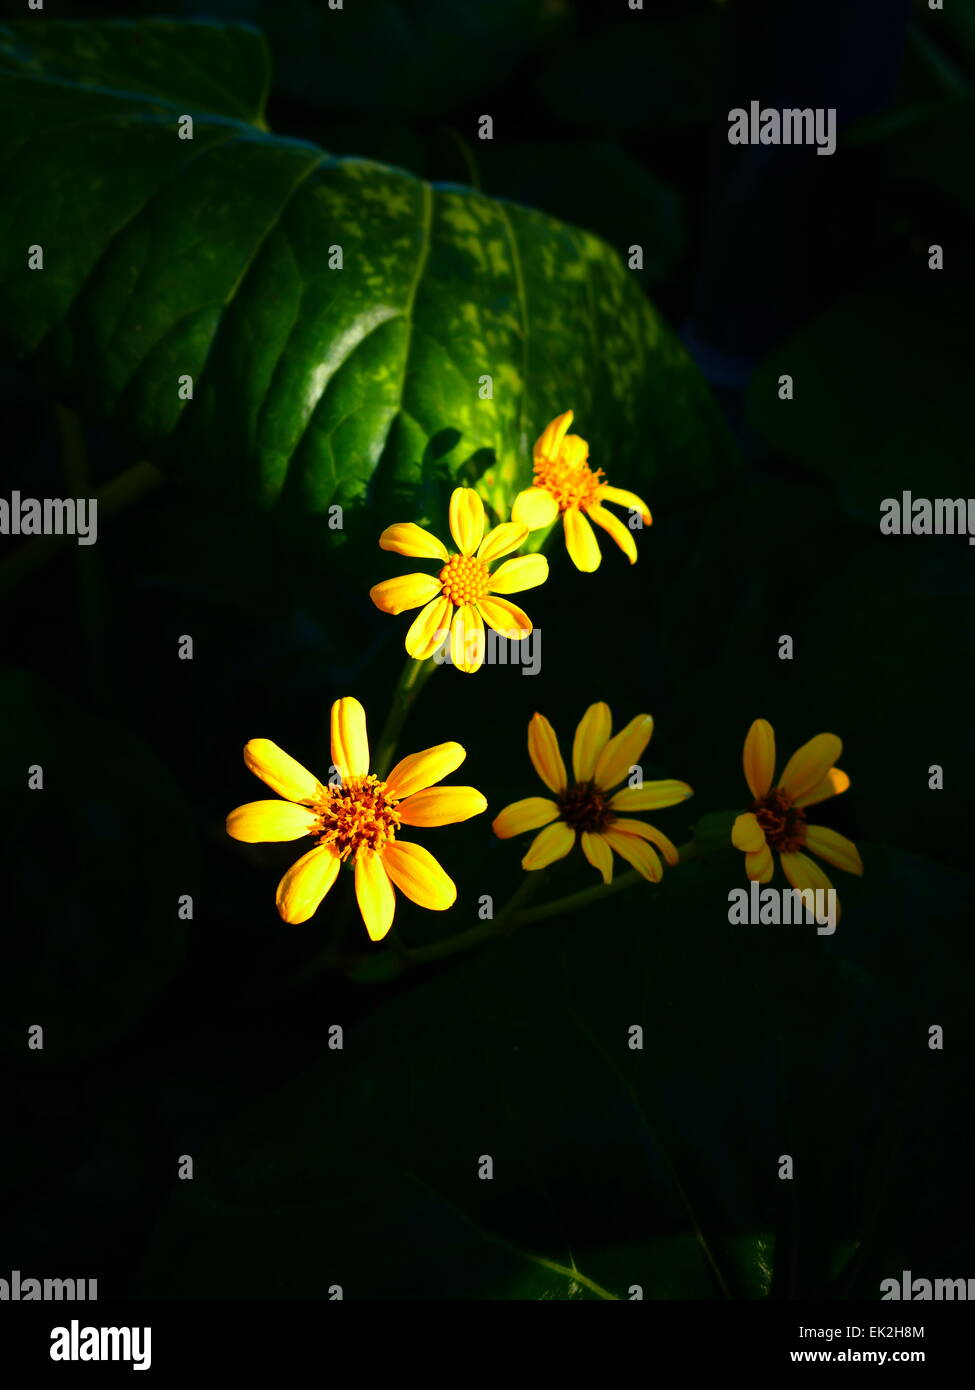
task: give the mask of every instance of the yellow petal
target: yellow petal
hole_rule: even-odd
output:
[[[257,843],[295,840],[309,834],[316,823],[317,816],[306,807],[281,800],[265,800],[245,804],[232,811],[226,819],[226,831],[232,838],[249,843]]]
[[[406,652],[415,660],[422,661],[430,657],[441,645],[448,635],[452,605],[449,599],[442,597],[437,597],[424,606],[409,628],[405,641]]]
[[[493,833],[502,840],[549,824],[559,816],[559,809],[556,803],[548,798],[530,797],[511,803],[500,812],[492,824]]]
[[[833,883],[815,861],[798,852],[782,852],[779,857],[785,875],[792,887],[800,891],[807,889],[829,891],[833,889]],[[836,921],[841,915],[838,897],[836,903]]]
[[[627,557],[631,565],[637,561],[637,550],[633,534],[616,516],[597,504],[586,508],[586,515],[608,533]]]
[[[564,437],[574,418],[573,410],[569,410],[554,418],[545,428],[535,443],[532,457],[536,461],[554,459],[558,458]]]
[[[311,918],[335,881],[341,861],[327,846],[316,846],[297,861],[281,879],[277,889],[276,902],[280,917],[290,924],[299,924]]]
[[[359,701],[353,697],[344,697],[334,702],[331,709],[331,749],[332,763],[338,770],[343,780],[366,776],[369,772],[369,748],[366,727],[365,711]]]
[[[528,750],[533,766],[541,779],[549,789],[557,794],[565,790],[567,785],[567,775],[554,730],[545,716],[535,713],[528,727]]]
[[[577,469],[588,460],[589,450],[588,442],[582,437],[572,434],[567,434],[564,438],[560,452],[560,459],[571,470]]]
[[[775,765],[775,739],[773,727],[765,719],[757,719],[752,724],[746,737],[743,753],[743,765],[746,782],[755,800],[760,800],[768,793],[773,781]]]
[[[515,593],[539,586],[548,578],[549,566],[547,558],[539,553],[515,557],[506,561],[490,576],[489,592],[499,594]]]
[[[531,531],[541,529],[552,524],[558,516],[559,509],[556,499],[544,488],[534,486],[519,493],[515,499],[511,514],[512,521],[524,525]]]
[[[575,781],[582,782],[591,780],[597,758],[603,750],[611,735],[612,723],[611,711],[605,702],[598,702],[589,706],[576,728],[573,744],[572,758]]]
[[[811,791],[802,796],[795,798],[795,805],[799,807],[807,807],[848,791],[850,784],[850,779],[847,774],[834,766],[822,782]]]
[[[507,599],[485,596],[477,601],[476,607],[486,625],[511,640],[519,641],[530,634],[533,629],[532,621],[522,609]]]
[[[650,740],[654,728],[652,716],[645,714],[636,716],[616,735],[608,741],[597,758],[592,778],[600,789],[608,791],[628,776],[631,767],[639,765],[639,761]]]
[[[289,801],[301,803],[311,803],[321,795],[323,789],[315,777],[270,739],[251,739],[244,748],[244,761],[249,770],[264,781],[271,789]]]
[[[461,822],[487,810],[487,802],[482,793],[472,787],[460,786],[427,788],[413,795],[397,807],[403,823],[412,826],[439,826]]]
[[[820,826],[807,826],[805,843],[807,849],[832,865],[860,877],[864,871],[861,857],[855,844],[846,837],[831,829]]]
[[[563,513],[563,524],[567,550],[576,568],[583,572],[593,572],[599,567],[601,556],[597,540],[591,526],[585,516],[576,507],[570,507]]]
[[[834,734],[820,734],[811,739],[792,755],[779,780],[779,784],[793,800],[810,792],[824,780],[842,753],[842,741]]]
[[[373,586],[368,592],[376,607],[388,614],[395,615],[424,605],[440,594],[442,587],[440,580],[430,575],[419,573],[415,573],[388,579]]]
[[[767,883],[771,881],[774,871],[774,861],[772,853],[766,842],[759,849],[745,853],[746,874],[748,878],[763,883]]]
[[[466,604],[457,608],[451,624],[450,637],[451,663],[459,670],[465,673],[474,673],[482,666],[485,652],[485,635],[483,621],[475,605]]]
[[[528,537],[528,526],[511,521],[494,527],[484,538],[477,552],[477,558],[488,565],[517,549]]]
[[[387,792],[390,798],[401,801],[435,784],[458,768],[466,758],[466,751],[458,742],[445,742],[402,758],[392,770],[386,780]]]
[[[733,824],[731,837],[733,845],[738,849],[745,852],[752,852],[757,851],[766,843],[765,835],[757,818],[753,813],[747,812],[738,816]]]
[[[602,488],[601,499],[637,512],[641,515],[644,525],[652,525],[652,516],[646,503],[636,494],[628,490],[607,485]]]
[[[643,838],[620,832],[613,827],[603,833],[611,848],[625,859],[648,881],[659,882],[664,874],[659,857],[651,846]]]
[[[447,548],[435,535],[414,523],[399,523],[387,527],[380,536],[379,544],[382,549],[413,558],[438,559],[446,563],[448,557]]]
[[[395,908],[395,898],[389,876],[378,853],[372,849],[361,848],[356,855],[355,866],[355,890],[361,914],[369,936],[372,941],[381,940],[388,932],[392,924]]]
[[[612,829],[647,840],[661,850],[667,863],[672,867],[676,867],[680,861],[679,851],[670,839],[655,827],[638,820],[623,818],[617,818],[612,823]]]
[[[434,910],[445,910],[453,905],[457,896],[456,886],[432,854],[419,844],[393,840],[387,843],[382,850],[382,863],[392,882],[409,898],[423,908]]]
[[[678,804],[693,795],[692,788],[683,781],[667,779],[644,783],[642,788],[623,788],[611,797],[608,804],[613,811],[618,813],[623,812],[644,811],[662,809]]]
[[[535,838],[521,862],[523,868],[527,871],[539,870],[566,856],[571,850],[575,842],[575,831],[560,820],[543,828]]]
[[[485,526],[485,516],[483,503],[478,493],[473,489],[465,487],[457,487],[452,493],[449,505],[449,525],[451,534],[462,555],[471,557],[480,546]]]
[[[584,854],[589,863],[600,873],[605,884],[610,884],[613,877],[613,859],[612,852],[608,843],[602,834],[583,831],[581,835],[581,846]]]

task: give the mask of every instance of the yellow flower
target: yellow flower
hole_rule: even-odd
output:
[[[456,487],[449,503],[449,529],[459,553],[450,554],[440,539],[414,523],[399,523],[385,529],[379,540],[381,548],[409,557],[440,560],[443,566],[436,577],[419,572],[383,581],[369,590],[373,602],[384,612],[395,615],[424,605],[406,635],[406,650],[416,661],[429,658],[450,631],[450,661],[462,671],[474,672],[484,663],[484,624],[515,641],[531,634],[532,622],[518,606],[496,595],[515,593],[540,585],[548,577],[548,562],[543,555],[531,554],[508,560],[492,574],[488,565],[521,546],[529,533],[525,524],[502,523],[484,535],[485,515],[481,498],[472,488]]]
[[[819,734],[796,751],[787,763],[777,784],[773,786],[776,754],[774,732],[767,720],[759,719],[753,722],[744,743],[743,760],[745,778],[754,801],[750,809],[736,818],[731,834],[735,847],[744,852],[748,879],[768,884],[774,873],[773,851],[777,852],[786,878],[795,889],[831,890],[832,884],[825,872],[801,850],[805,848],[830,864],[859,876],[864,870],[856,845],[832,829],[806,824],[805,808],[847,791],[851,779],[834,765],[842,754],[842,741],[833,734]]]
[[[670,840],[653,826],[627,816],[626,812],[655,810],[676,805],[692,795],[692,790],[684,781],[662,780],[611,791],[626,778],[647,747],[654,726],[650,715],[638,715],[613,738],[611,711],[606,703],[591,704],[576,729],[572,750],[573,780],[570,784],[553,728],[543,715],[536,713],[528,725],[528,749],[532,764],[555,798],[531,797],[508,805],[493,821],[494,834],[503,839],[542,827],[522,860],[524,870],[538,870],[570,853],[579,834],[584,855],[608,885],[612,880],[614,850],[648,880],[658,882],[663,872],[654,844],[672,867],[678,863],[678,852]]]
[[[485,797],[472,787],[434,785],[462,764],[467,752],[456,742],[446,742],[402,759],[383,782],[369,772],[369,750],[364,709],[353,697],[336,700],[331,709],[331,758],[342,784],[325,786],[269,739],[253,739],[244,748],[245,765],[285,800],[256,801],[236,808],[227,818],[226,829],[233,838],[250,843],[296,840],[310,835],[316,844],[288,870],[278,885],[276,900],[280,917],[293,925],[311,918],[332,886],[343,861],[354,863],[355,891],[369,938],[380,941],[391,928],[395,905],[393,885],[422,907],[442,911],[456,900],[456,887],[435,858],[423,846],[398,839],[402,826],[439,826],[462,821],[487,809]]]
[[[652,517],[646,503],[634,493],[611,486],[603,480],[603,469],[590,469],[588,461],[589,444],[579,436],[566,434],[574,416],[571,409],[553,420],[542,433],[534,447],[534,485],[517,496],[512,509],[512,520],[534,530],[549,526],[561,512],[567,550],[576,568],[586,572],[596,571],[601,561],[601,553],[589,519],[606,530],[632,564],[638,558],[632,531],[601,504],[610,502],[641,514],[643,525],[651,525]]]

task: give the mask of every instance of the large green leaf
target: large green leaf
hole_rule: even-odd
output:
[[[294,517],[310,517],[313,535],[335,541],[325,519],[330,503],[375,508],[369,520],[438,513],[442,491],[459,479],[482,482],[501,507],[529,474],[530,443],[551,416],[571,405],[601,464],[619,483],[693,492],[712,481],[725,449],[724,433],[703,382],[615,252],[586,232],[456,186],[431,186],[396,168],[331,155],[305,142],[272,136],[262,127],[268,63],[262,38],[247,28],[155,21],[139,25],[24,24],[0,31],[0,332],[3,351],[41,373],[65,399],[116,422],[143,448],[209,486],[237,491]],[[27,269],[28,246],[44,247],[44,271]],[[193,140],[177,135],[180,115],[193,115]],[[179,378],[193,377],[194,399],[180,399]],[[493,377],[493,399],[480,399],[479,382]],[[342,247],[342,268],[329,267],[334,246]],[[356,535],[355,515],[338,538]]]
[[[676,191],[647,170],[615,140],[523,141],[488,142],[474,152],[483,185],[490,194],[542,206],[557,216],[584,224],[614,245],[621,254],[628,255],[629,247],[637,243],[643,248],[643,271],[633,271],[645,285],[660,286],[672,275],[683,245],[684,209]],[[584,199],[580,194],[581,186],[588,190]]]

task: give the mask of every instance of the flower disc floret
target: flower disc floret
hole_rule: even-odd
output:
[[[387,784],[372,773],[365,777],[351,779],[347,784],[326,788],[321,799],[313,808],[319,818],[312,833],[320,845],[328,846],[343,862],[362,848],[378,851],[395,838],[401,823],[401,816],[387,794]]]
[[[456,554],[451,556],[439,574],[443,595],[457,607],[475,603],[488,594],[491,580],[490,572],[486,564],[475,557]]]

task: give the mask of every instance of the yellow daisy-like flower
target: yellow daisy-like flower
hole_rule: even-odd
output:
[[[662,876],[662,867],[655,845],[670,866],[678,864],[678,851],[669,839],[653,826],[627,816],[627,812],[655,810],[676,805],[692,795],[692,788],[682,781],[662,780],[613,791],[642,756],[654,730],[651,715],[638,715],[613,738],[611,710],[601,701],[590,706],[576,729],[572,753],[573,779],[570,783],[553,728],[543,715],[536,713],[528,725],[528,752],[536,771],[555,798],[529,797],[505,807],[493,821],[493,831],[502,840],[530,830],[540,829],[521,862],[524,870],[538,870],[568,855],[580,836],[583,853],[608,885],[613,879],[613,850],[649,880],[656,883]]]
[[[748,879],[768,884],[774,873],[773,851],[778,854],[786,878],[795,889],[829,890],[834,886],[821,867],[801,851],[808,850],[830,864],[859,876],[864,870],[858,849],[850,840],[832,829],[807,824],[805,809],[848,790],[850,778],[834,765],[842,754],[842,741],[833,734],[818,734],[797,750],[787,763],[777,784],[773,787],[776,755],[774,730],[767,720],[759,719],[753,722],[744,743],[743,760],[745,778],[754,801],[749,810],[735,818],[731,836],[735,847],[744,852]]]
[[[435,858],[423,846],[398,839],[402,826],[439,826],[463,821],[486,810],[486,798],[473,787],[434,785],[462,764],[467,751],[457,742],[446,742],[402,759],[383,781],[369,772],[369,750],[364,709],[354,697],[338,699],[331,707],[331,758],[342,784],[326,786],[269,739],[253,739],[244,748],[245,765],[283,799],[258,801],[238,807],[227,816],[226,829],[233,838],[250,843],[297,840],[310,835],[316,844],[291,867],[278,884],[276,900],[281,919],[294,925],[311,919],[335,881],[342,862],[354,864],[356,897],[369,937],[376,942],[388,933],[395,913],[394,885],[415,903],[432,910],[447,910],[456,900],[456,887]]]
[[[452,555],[438,538],[415,523],[398,523],[383,530],[379,543],[382,548],[408,557],[441,560],[442,567],[436,576],[419,572],[383,581],[369,590],[372,601],[384,612],[395,615],[421,607],[406,636],[406,651],[416,660],[425,660],[438,649],[449,630],[451,663],[466,673],[477,671],[484,661],[484,625],[516,641],[531,634],[532,622],[521,609],[501,596],[539,586],[549,575],[547,558],[536,553],[508,560],[492,573],[488,565],[519,548],[528,536],[528,527],[514,522],[501,523],[485,535],[485,513],[482,500],[475,490],[458,486],[449,499],[449,530],[459,552]]]
[[[643,525],[651,525],[652,517],[646,503],[634,493],[608,484],[604,479],[602,469],[592,469],[588,462],[589,445],[581,436],[566,434],[574,416],[571,410],[552,420],[533,447],[534,485],[517,496],[512,509],[512,520],[535,530],[550,525],[561,512],[567,550],[576,567],[583,572],[594,572],[601,563],[601,553],[590,520],[607,531],[632,564],[636,562],[637,552],[632,531],[602,504],[610,502],[641,514]]]

